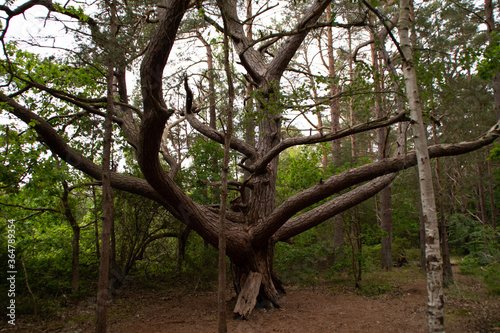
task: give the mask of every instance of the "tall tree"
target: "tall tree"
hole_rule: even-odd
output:
[[[493,50],[493,54],[497,53],[500,43],[500,34],[496,28],[495,24],[494,13],[494,8],[492,0],[485,0],[485,17],[490,46]],[[497,120],[500,120],[500,69],[498,63],[492,67],[493,72],[492,74],[493,78],[492,78],[494,93],[495,111]],[[492,63],[498,61],[498,54],[491,59]]]
[[[107,117],[102,110],[103,102],[112,112],[107,114],[120,129],[116,136],[134,152],[127,155],[132,165],[137,162],[144,179],[128,173],[111,172],[108,179],[113,188],[134,193],[158,202],[177,219],[196,232],[208,243],[218,248],[221,210],[225,210],[226,250],[232,264],[235,289],[240,294],[249,276],[261,275],[261,282],[253,286],[255,296],[279,306],[279,293],[284,288],[273,267],[274,245],[280,241],[285,241],[333,217],[371,197],[390,184],[398,172],[417,165],[416,152],[411,152],[349,169],[340,174],[323,174],[312,187],[306,188],[276,204],[276,184],[279,156],[286,149],[303,145],[328,144],[334,140],[392,125],[408,119],[403,112],[379,119],[366,115],[358,119],[360,123],[323,133],[283,138],[282,127],[288,121],[287,90],[283,78],[309,32],[330,25],[343,29],[366,24],[364,14],[360,13],[347,23],[319,21],[330,4],[330,0],[313,0],[303,5],[307,8],[282,31],[261,30],[261,37],[250,37],[245,31],[246,20],[239,19],[239,2],[232,0],[218,0],[215,8],[210,3],[198,3],[195,10],[187,0],[170,0],[159,3],[153,16],[133,15],[129,26],[125,17],[119,19],[114,57],[125,65],[131,65],[136,57],[140,57],[140,104],[131,105],[122,99],[113,99],[103,88],[83,97],[80,91],[69,86],[62,88],[53,85],[64,74],[58,71],[50,76],[35,75],[39,67],[16,66],[15,48],[12,44],[2,64],[2,75],[7,85],[0,93],[3,110],[29,125],[50,150],[71,165],[98,180],[104,180],[101,161],[78,147],[78,140],[69,140],[70,129],[80,129],[84,133],[83,120],[92,115],[101,121]],[[174,65],[169,56],[179,55],[174,48],[181,24],[194,15],[200,15],[213,26],[213,33],[227,31],[240,66],[231,67],[237,77],[237,67],[244,70],[244,83],[252,85],[256,118],[255,145],[236,134],[229,138],[229,148],[243,158],[237,165],[247,172],[244,177],[227,180],[239,195],[230,208],[196,201],[171,170],[177,169],[177,161],[165,147],[163,138],[166,129],[183,117],[197,136],[220,146],[229,137],[201,119],[196,99],[181,99],[180,95],[172,95],[175,88],[166,92],[167,79],[181,80],[167,68]],[[109,26],[109,21],[103,23],[75,9],[66,8],[49,2],[28,1],[25,5],[14,8],[1,7],[8,21],[37,4],[43,6],[53,15],[62,15],[80,23],[92,38],[88,41],[96,52],[81,53],[86,61],[77,62],[77,66],[88,69],[97,67],[102,73],[108,73],[107,84],[111,86],[121,67],[117,65],[102,69],[102,54],[109,54],[108,38],[100,38],[103,26]],[[443,144],[429,147],[429,157],[463,154],[492,143],[500,134],[496,127],[479,138],[454,144]],[[69,106],[58,111],[70,120],[60,126],[52,121],[51,117],[55,111],[45,104],[42,98]],[[115,3],[120,7],[116,16],[145,9],[141,3]],[[305,99],[288,99],[295,109],[304,107],[309,101]],[[153,21],[154,29],[144,29],[144,35],[134,28]],[[275,8],[263,7],[253,18]],[[186,149],[177,149],[174,154],[187,154]],[[221,28],[217,15],[222,16],[225,26]],[[144,52],[139,52],[145,41],[140,36],[148,40]],[[228,106],[221,103],[219,114]],[[40,92],[34,101],[32,91]],[[67,68],[64,73],[73,73],[73,69]],[[102,9],[108,12],[112,3]],[[69,113],[76,108],[79,114]],[[134,44],[135,38],[143,43]]]
[[[391,188],[390,185],[380,191],[380,207],[379,211],[381,228],[384,233],[382,237],[381,258],[381,267],[388,270],[393,267],[391,249],[392,239],[392,218],[391,195]],[[387,112],[383,108],[381,95],[382,91],[381,83],[382,77],[382,71],[379,67],[379,51],[377,45],[381,43],[372,31],[371,36],[374,41],[371,45],[371,51],[373,70],[375,85],[375,101],[374,106],[377,119],[378,118],[384,118]],[[380,160],[389,157],[390,148],[387,141],[388,133],[389,129],[379,128],[377,131],[377,139],[378,159]]]
[[[400,5],[400,13],[399,32],[403,62],[403,72],[405,76],[406,90],[413,126],[413,137],[417,160],[423,217],[425,226],[426,257],[428,302],[428,332],[444,332],[444,306],[442,266],[439,238],[439,233],[430,159],[427,144],[427,134],[424,126],[416,73],[414,65],[413,54],[409,36],[410,14],[411,6],[409,0],[401,0]]]
[[[96,333],[103,333],[107,332],[107,314],[110,264],[111,244],[111,234],[114,215],[114,207],[113,190],[111,186],[111,165],[112,125],[113,127],[112,118],[114,114],[114,105],[115,91],[114,87],[115,77],[115,62],[114,58],[116,50],[115,43],[118,26],[116,20],[116,4],[115,0],[105,1],[110,10],[110,16],[109,39],[110,45],[108,49],[107,84],[107,94],[106,103],[107,107],[104,125],[104,131],[102,165],[102,189],[103,195],[102,212],[101,250],[99,270],[99,275],[97,299],[97,314]]]

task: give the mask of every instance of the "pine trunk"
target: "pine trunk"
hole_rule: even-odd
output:
[[[338,94],[338,86],[336,82],[336,78],[335,63],[333,53],[333,40],[332,27],[328,25],[327,30],[327,36],[328,42],[327,46],[328,50],[328,63],[330,86],[330,97],[331,127],[332,132],[337,132],[340,128],[340,112],[339,99],[332,97]],[[331,142],[332,146],[332,156],[334,164],[339,164],[341,156],[341,144],[340,140],[334,140]],[[331,21],[331,9],[329,5],[326,9],[327,22]]]
[[[390,185],[380,192],[380,225],[383,232],[381,248],[381,267],[384,269],[389,270],[393,267],[392,260],[392,208],[391,203],[392,191]],[[375,85],[375,90],[376,94],[375,99],[375,113],[377,118],[382,118],[386,116],[386,113],[383,108],[380,93],[382,90],[380,76],[381,78],[381,73],[379,65],[379,53],[377,49],[376,43],[371,43],[371,52],[373,68],[373,74]],[[377,139],[378,159],[383,160],[389,156],[389,149],[386,141],[387,133],[385,128],[379,128],[377,131]],[[377,37],[372,31],[371,36],[377,42]]]
[[[436,160],[436,181],[438,190],[439,204],[439,220],[441,247],[442,256],[443,264],[443,282],[445,286],[449,286],[453,281],[453,275],[449,248],[448,241],[446,221],[445,210],[444,190],[444,186],[443,182],[441,178],[441,167],[440,160],[438,157]],[[433,126],[433,138],[434,144],[437,144],[437,134],[436,123]]]
[[[274,244],[268,243],[263,247],[258,249],[253,247],[252,252],[244,256],[245,260],[241,262],[233,263],[231,267],[232,269],[234,288],[237,294],[240,295],[246,283],[249,276],[253,273],[259,273],[261,276],[261,283],[253,288],[259,289],[256,293],[256,298],[257,302],[271,302],[273,306],[278,308],[280,307],[279,298],[279,294],[284,293],[284,289],[281,281],[276,273],[273,269],[274,249]]]
[[[69,204],[69,188],[67,182],[63,179],[63,191],[62,202],[64,209],[64,213],[72,229],[73,234],[72,237],[72,291],[73,295],[78,294],[79,290],[79,253],[80,229],[81,229],[76,220]]]
[[[97,312],[96,333],[105,333],[107,330],[107,311],[109,280],[111,236],[111,232],[114,216],[114,205],[113,190],[111,187],[111,156],[112,134],[112,122],[114,99],[114,84],[114,39],[116,35],[116,26],[115,22],[116,14],[115,2],[109,4],[111,17],[110,30],[112,38],[110,45],[108,56],[107,81],[107,111],[104,126],[104,132],[102,164],[102,219],[101,248],[97,300]]]

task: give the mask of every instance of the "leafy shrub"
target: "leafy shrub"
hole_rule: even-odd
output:
[[[311,282],[317,276],[324,265],[333,255],[333,244],[327,241],[317,241],[318,235],[316,230],[313,229],[294,237],[295,244],[281,243],[277,244],[275,252],[275,267],[281,278],[285,281],[297,283]]]
[[[483,273],[484,279],[487,285],[490,292],[494,295],[500,295],[500,263],[497,262],[487,267]]]

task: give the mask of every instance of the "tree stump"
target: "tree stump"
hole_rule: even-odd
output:
[[[233,312],[243,318],[248,319],[248,318],[255,306],[257,301],[257,297],[259,293],[260,288],[262,279],[262,274],[255,272],[251,272],[248,276],[242,289],[238,296],[237,302]]]

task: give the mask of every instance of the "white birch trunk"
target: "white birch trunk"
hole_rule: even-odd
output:
[[[418,162],[418,169],[421,194],[422,210],[425,227],[426,260],[428,303],[428,332],[444,332],[444,307],[442,265],[440,250],[439,233],[431,168],[427,145],[427,136],[423,121],[415,68],[413,62],[409,36],[410,14],[410,0],[400,0],[400,14],[399,31],[401,48],[404,54],[403,65],[406,87],[406,93],[410,107],[415,148]]]

